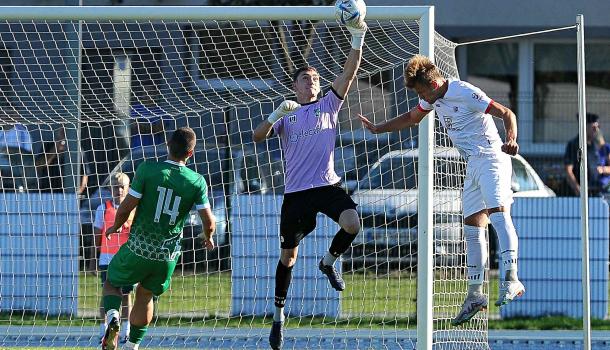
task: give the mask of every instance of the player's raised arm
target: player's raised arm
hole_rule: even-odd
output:
[[[344,65],[343,72],[337,76],[332,85],[335,92],[341,97],[345,97],[353,81],[356,77],[356,73],[359,68],[362,56],[362,49],[365,34],[368,28],[364,20],[362,20],[355,23],[350,23],[346,24],[347,29],[349,30],[352,36],[352,47]]]
[[[510,155],[517,155],[519,148],[517,141],[517,126],[516,117],[514,113],[508,108],[497,102],[493,101],[489,104],[488,113],[492,115],[503,120],[506,133],[506,138],[505,142],[502,146],[502,151]]]
[[[269,135],[274,124],[286,115],[295,111],[301,105],[296,102],[291,100],[284,100],[275,111],[270,114],[268,118],[260,123],[253,132],[253,142],[259,142],[265,140]]]
[[[423,118],[430,112],[423,110],[418,106],[405,113],[402,114],[397,117],[385,122],[379,124],[375,124],[370,121],[364,116],[359,114],[358,116],[362,123],[364,127],[370,131],[375,134],[379,133],[390,132],[400,130],[405,128],[414,126],[420,123]]]

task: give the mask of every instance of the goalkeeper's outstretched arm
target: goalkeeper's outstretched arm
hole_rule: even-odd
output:
[[[341,97],[345,97],[353,81],[356,77],[356,73],[359,68],[362,56],[362,48],[364,41],[364,36],[368,28],[364,21],[361,21],[354,25],[348,25],[347,28],[352,35],[352,48],[345,62],[343,71],[334,81],[332,86],[335,92]]]
[[[281,103],[277,109],[272,112],[268,118],[259,124],[253,132],[253,142],[259,142],[265,140],[269,135],[271,131],[273,124],[289,113],[296,111],[300,106],[297,102],[290,100],[286,100]]]

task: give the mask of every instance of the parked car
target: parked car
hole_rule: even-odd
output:
[[[382,260],[391,270],[405,264],[415,265],[417,256],[417,232],[418,218],[417,207],[418,193],[417,184],[418,162],[418,149],[411,149],[402,151],[392,151],[381,157],[371,168],[367,175],[359,182],[352,196],[358,207],[362,220],[362,231],[354,243],[353,255],[347,261],[357,267],[378,264]],[[462,237],[462,214],[461,191],[463,187],[466,164],[455,148],[443,147],[435,147],[434,170],[435,175],[433,205],[435,263],[442,265],[453,265],[458,263],[464,248]],[[520,155],[512,157],[513,171],[512,186],[515,196],[534,197],[545,197],[554,196],[553,191],[546,187],[534,170]]]
[[[355,139],[349,138],[343,133],[343,138],[337,140],[334,151],[334,168],[336,173],[342,179],[344,188],[351,194],[356,188],[358,183],[367,173],[371,165],[378,160],[380,156],[386,153],[390,150],[390,142],[382,137],[364,140],[357,138]]]
[[[544,183],[540,177],[529,163],[520,155],[512,156],[512,166],[513,170],[512,179],[512,188],[514,197],[555,197],[556,195],[554,191],[544,184]]]
[[[254,194],[284,194],[284,167],[281,157],[272,155],[270,152],[256,152],[250,149],[240,149],[233,152],[234,181],[235,185],[232,193],[237,194],[245,193]]]

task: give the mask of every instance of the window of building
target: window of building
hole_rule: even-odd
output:
[[[162,72],[162,66],[167,62],[161,47],[141,47],[128,51],[131,67],[131,101],[139,101],[147,99],[151,99],[158,104],[162,102],[157,97],[163,87],[165,81]]]
[[[254,26],[246,26],[241,23],[232,22],[216,27],[199,28],[195,31],[196,35],[194,49],[195,62],[194,66],[195,76],[200,87],[206,89],[224,88],[247,89],[269,89],[275,80],[272,70],[274,59],[272,43],[268,32],[269,28]]]
[[[496,101],[510,108],[514,111],[517,111],[517,99],[519,95],[518,86],[519,81],[518,48],[518,44],[514,43],[491,43],[487,44],[467,45],[468,64],[467,62],[468,81],[483,90],[489,96]]]
[[[14,70],[10,55],[10,51],[4,47],[0,47],[0,106],[6,106],[10,104],[10,98],[13,94],[13,89],[10,83],[10,78]]]
[[[577,85],[577,54],[576,43],[535,43],[534,48],[533,129],[534,143],[564,143],[576,135],[577,129],[578,94]],[[604,120],[609,114],[610,92],[610,62],[607,58],[610,54],[610,44],[604,43],[594,43],[585,45],[586,69],[587,111],[599,114]]]

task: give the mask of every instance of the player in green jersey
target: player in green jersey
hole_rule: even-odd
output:
[[[121,287],[137,284],[135,301],[130,317],[131,331],[125,349],[137,349],[153,317],[153,296],[159,296],[169,288],[172,275],[180,254],[183,227],[191,209],[195,205],[203,222],[204,244],[207,249],[215,248],[213,237],[215,221],[207,195],[207,184],[203,177],[185,166],[188,159],[192,156],[196,141],[195,133],[189,128],[179,128],[173,134],[168,143],[168,156],[166,161],[145,161],[137,169],[128,194],[117,210],[115,222],[105,233],[106,237],[118,231],[128,218],[131,211],[136,208],[136,212],[128,242],[124,244],[110,262],[107,278],[103,288],[103,301],[106,314],[106,330],[102,345],[103,350],[117,350],[120,327],[119,312],[121,304]]]

